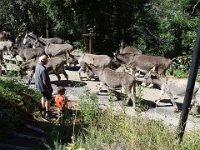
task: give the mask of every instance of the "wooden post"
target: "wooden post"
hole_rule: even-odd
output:
[[[90,32],[91,33],[86,34],[82,34],[83,38],[84,38],[84,42],[86,50],[88,53],[92,53],[92,40],[95,35],[94,34]],[[87,46],[87,44],[88,44],[88,45]]]
[[[89,34],[89,38],[90,36],[89,42],[90,40],[89,45],[89,53],[92,53],[92,48],[93,44],[92,46],[93,42],[92,40],[95,35],[96,34],[90,33]]]
[[[183,137],[186,125],[187,117],[188,119],[188,114],[190,110],[190,108],[193,92],[194,87],[198,70],[198,67],[200,55],[200,22],[199,20],[198,30],[196,39],[196,43],[194,49],[194,51],[192,57],[192,64],[190,68],[189,76],[187,86],[185,95],[183,105],[182,111],[179,122],[178,130],[178,139],[179,143],[181,142]]]

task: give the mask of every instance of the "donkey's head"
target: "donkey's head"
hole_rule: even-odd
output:
[[[37,37],[38,36],[34,35],[31,31],[30,33],[26,33],[23,40],[23,45],[24,43],[25,47],[32,47]]]
[[[33,44],[33,48],[39,48],[40,46],[40,44],[38,38],[37,38]]]
[[[86,63],[84,64],[85,66],[85,71],[88,77],[90,78],[94,77],[96,68],[94,65],[90,64],[90,65]]]
[[[155,71],[155,67],[153,67],[150,71],[146,73],[142,82],[142,86],[147,87],[148,86],[149,87],[153,85],[152,73]]]

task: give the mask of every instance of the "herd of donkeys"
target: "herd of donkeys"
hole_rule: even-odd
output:
[[[133,47],[125,47],[123,50],[113,53],[113,57],[106,55],[99,55],[86,53],[80,54],[75,54],[74,51],[75,49],[72,45],[64,43],[62,39],[57,37],[51,38],[43,38],[37,36],[31,32],[28,32],[24,35],[20,33],[13,43],[9,39],[9,33],[5,31],[0,31],[0,53],[1,51],[0,60],[0,74],[2,71],[2,65],[6,69],[6,63],[4,62],[3,55],[6,52],[10,54],[16,61],[18,63],[16,56],[18,55],[22,58],[23,62],[19,66],[19,72],[22,78],[28,69],[31,71],[30,82],[34,73],[35,67],[38,62],[38,57],[44,54],[48,56],[49,58],[48,64],[46,66],[49,72],[55,74],[58,79],[59,84],[61,80],[60,74],[63,74],[68,81],[68,76],[65,70],[65,66],[76,66],[77,64],[81,67],[78,71],[78,73],[81,81],[83,77],[83,73],[86,77],[89,80],[95,76],[99,78],[99,79],[103,86],[99,86],[99,92],[105,86],[112,89],[121,88],[122,93],[128,93],[127,104],[131,105],[135,108],[136,92],[136,87],[138,82],[142,82],[142,85],[145,86],[152,87],[156,85],[160,88],[161,93],[159,98],[154,101],[157,106],[159,102],[163,97],[166,92],[169,95],[171,102],[175,109],[175,111],[179,111],[179,110],[175,101],[174,95],[181,96],[185,95],[187,83],[187,79],[183,79],[177,78],[170,76],[166,76],[166,71],[170,70],[170,66],[172,62],[170,59],[160,56],[151,56],[143,54],[141,50]],[[194,87],[193,94],[193,100],[191,106],[191,112],[198,113],[198,100],[200,84],[196,82]]]

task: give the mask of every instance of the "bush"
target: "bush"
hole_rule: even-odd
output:
[[[0,129],[1,127],[0,135],[5,135],[15,129],[15,127],[22,123],[26,118],[24,117],[27,115],[33,115],[30,113],[32,113],[38,104],[40,98],[40,93],[34,89],[31,88],[25,85],[23,81],[18,80],[10,78],[0,78],[0,123],[1,121]],[[24,97],[23,93],[28,95],[28,99]]]
[[[86,124],[91,122],[94,118],[98,117],[98,116],[100,112],[100,110],[98,104],[98,99],[95,93],[90,93],[90,91],[89,90],[85,90],[83,94],[81,95],[79,99],[79,103],[81,111],[81,115],[83,119],[84,123],[86,123]]]
[[[31,88],[25,84],[22,80],[20,80],[9,78],[1,78],[0,81],[0,90],[2,90],[0,95],[4,97],[2,98],[9,100],[13,100],[18,101],[19,99],[19,97],[20,93],[24,92],[31,95],[36,102],[38,102],[41,97],[40,93],[36,90],[32,88]],[[11,97],[7,96],[10,95]],[[9,95],[6,95],[7,94]]]

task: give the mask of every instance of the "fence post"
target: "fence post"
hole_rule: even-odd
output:
[[[200,21],[199,19],[198,29],[196,37],[196,41],[192,57],[192,63],[190,68],[188,81],[185,95],[183,104],[182,111],[180,116],[179,125],[177,130],[178,134],[178,139],[179,143],[181,142],[183,137],[186,125],[187,117],[188,119],[188,114],[190,110],[190,108],[193,92],[194,87],[198,70],[198,67],[200,55]]]
[[[86,49],[86,50],[88,53],[92,53],[92,43],[93,41],[92,40],[95,35],[96,34],[89,32],[91,33],[86,34],[82,34],[84,41],[84,45]]]

